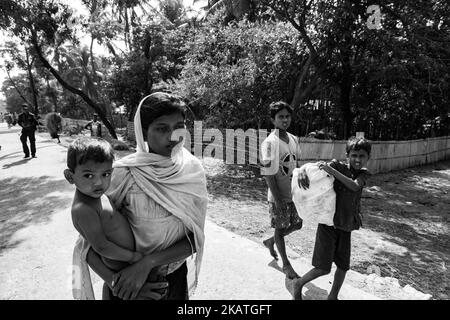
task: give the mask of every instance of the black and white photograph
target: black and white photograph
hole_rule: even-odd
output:
[[[274,317],[284,309],[297,310],[303,301],[322,300],[450,300],[450,13],[450,1],[442,0],[0,0],[0,300],[177,300],[165,313],[179,320],[241,316],[258,319]]]

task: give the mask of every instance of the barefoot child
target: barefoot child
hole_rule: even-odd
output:
[[[368,171],[364,167],[369,159],[371,150],[371,145],[369,141],[362,137],[351,137],[347,143],[346,148],[348,164],[333,160],[329,163],[323,162],[318,163],[320,169],[335,177],[334,185],[334,189],[336,193],[336,210],[333,220],[334,226],[328,226],[324,224],[318,224],[316,235],[316,239],[312,261],[314,268],[307,273],[295,284],[294,297],[297,300],[302,300],[302,289],[305,284],[319,277],[330,273],[332,264],[334,261],[337,267],[334,277],[333,285],[328,297],[329,300],[337,300],[339,292],[350,266],[351,231],[359,229],[362,224],[360,209],[360,201],[363,188],[369,175]],[[309,187],[309,182],[305,171],[299,173],[299,185],[305,189]]]
[[[106,266],[113,270],[118,271],[132,263],[138,261],[143,257],[141,253],[135,251],[134,238],[127,220],[120,212],[114,211],[109,200],[104,194],[110,185],[114,152],[107,140],[83,137],[77,139],[69,146],[67,156],[67,168],[64,172],[65,177],[69,183],[75,184],[76,188],[71,210],[73,225],[80,234],[100,256]]]
[[[262,162],[266,164],[262,171],[268,186],[268,192],[269,210],[271,218],[271,226],[275,229],[274,236],[264,241],[264,245],[269,249],[272,256],[276,259],[278,258],[274,248],[275,243],[281,257],[283,265],[283,271],[289,279],[298,278],[298,274],[293,269],[287,257],[284,238],[292,232],[301,229],[302,225],[302,220],[299,216],[292,200],[291,189],[291,182],[293,169],[297,167],[297,161],[299,154],[298,145],[298,141],[295,136],[286,131],[290,125],[293,110],[291,106],[284,101],[275,102],[270,105],[270,114],[271,120],[276,129],[264,140],[261,146]],[[275,169],[268,171],[268,167]]]

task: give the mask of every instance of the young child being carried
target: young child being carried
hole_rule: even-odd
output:
[[[296,230],[302,229],[302,220],[299,216],[292,200],[291,187],[292,172],[296,168],[299,155],[298,142],[297,138],[287,131],[291,123],[293,109],[290,105],[282,101],[278,101],[270,104],[270,118],[276,129],[263,141],[261,148],[261,155],[262,161],[265,165],[261,172],[265,177],[268,188],[269,211],[271,219],[271,226],[275,229],[274,236],[267,239],[262,243],[270,250],[270,254],[277,260],[278,258],[274,248],[276,246],[281,257],[283,265],[283,271],[289,279],[299,278],[287,257],[284,237]]]
[[[362,137],[351,137],[346,144],[347,163],[343,163],[333,159],[330,163],[318,162],[319,168],[335,177],[334,188],[336,195],[336,209],[333,220],[334,226],[328,226],[324,224],[318,224],[315,245],[312,260],[313,269],[308,272],[295,283],[294,296],[295,300],[302,300],[302,289],[305,284],[319,277],[330,273],[333,261],[337,266],[332,287],[328,297],[329,300],[337,300],[339,292],[350,266],[351,231],[359,229],[362,225],[362,219],[360,209],[360,202],[362,190],[370,173],[365,168],[370,156],[371,146],[369,141]],[[309,181],[305,171],[300,171],[299,176],[299,186],[305,189],[309,187]]]
[[[140,260],[144,256],[139,252],[135,251],[135,240],[127,219],[119,212],[114,210],[109,200],[104,194],[109,187],[111,180],[112,166],[114,158],[114,150],[106,140],[99,138],[82,137],[77,139],[69,146],[67,154],[67,167],[64,171],[65,178],[70,184],[75,184],[76,188],[71,210],[73,225],[80,234],[99,255],[106,266],[112,270],[118,271],[127,266]]]

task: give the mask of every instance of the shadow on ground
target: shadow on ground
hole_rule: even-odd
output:
[[[22,158],[24,155],[23,151],[19,151],[19,152],[8,153],[0,157],[0,160],[12,157],[18,155],[20,155]],[[41,142],[37,143],[36,146],[36,155],[39,156],[40,149],[41,150],[45,148],[51,147],[52,145],[39,146],[40,143],[43,143]],[[11,164],[6,164],[1,168],[6,169],[15,165],[14,163],[9,163]],[[20,165],[20,161],[16,161],[19,163]]]
[[[56,180],[45,176],[37,178],[14,178],[2,179],[0,186],[0,222],[0,256],[4,250],[15,248],[21,241],[10,242],[13,235],[21,229],[31,225],[49,222],[53,214],[63,208],[70,206],[72,197],[70,193],[62,193],[60,192],[69,186],[65,180]]]
[[[398,279],[401,285],[408,284],[426,293],[432,294],[434,299],[450,299],[450,288],[448,267],[450,263],[450,231],[448,225],[450,210],[450,172],[450,161],[444,161],[429,166],[413,168],[391,173],[376,175],[369,185],[362,202],[362,207],[366,214],[364,220],[364,228],[382,234],[382,241],[367,249],[372,252],[372,261],[368,263],[360,262],[354,266],[357,271],[364,272],[371,265],[377,265],[381,270],[382,276],[390,276]],[[370,190],[374,185],[379,186],[374,193]]]

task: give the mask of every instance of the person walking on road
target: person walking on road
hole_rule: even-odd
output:
[[[102,137],[102,130],[101,122],[97,120],[97,115],[95,112],[93,115],[93,120],[88,123],[85,127],[85,129],[89,129],[91,133],[91,137]]]
[[[13,124],[13,118],[11,114],[9,113],[5,113],[5,121],[7,122],[8,128],[9,130]]]
[[[303,222],[299,216],[292,199],[291,188],[292,172],[296,167],[300,152],[298,148],[298,139],[293,135],[287,131],[291,123],[293,110],[291,106],[285,102],[281,101],[270,103],[270,118],[276,129],[262,142],[261,146],[262,160],[264,164],[262,172],[268,186],[268,196],[270,219],[271,226],[275,229],[273,236],[263,241],[263,243],[269,250],[274,259],[279,260],[274,248],[274,244],[280,254],[283,265],[282,269],[288,279],[300,278],[294,270],[287,256],[285,242],[284,238],[293,232],[302,228]]]
[[[50,113],[46,116],[46,125],[49,133],[52,139],[57,139],[58,143],[60,143],[59,133],[62,131],[62,118],[59,113],[54,112]]]
[[[35,134],[37,128],[38,122],[34,114],[29,112],[27,104],[23,104],[22,107],[23,111],[18,117],[18,123],[22,128],[20,139],[22,144],[24,154],[25,154],[24,158],[30,158],[30,149],[31,149],[31,155],[34,159],[36,157]],[[29,150],[27,143],[27,137],[30,142],[30,148]]]

